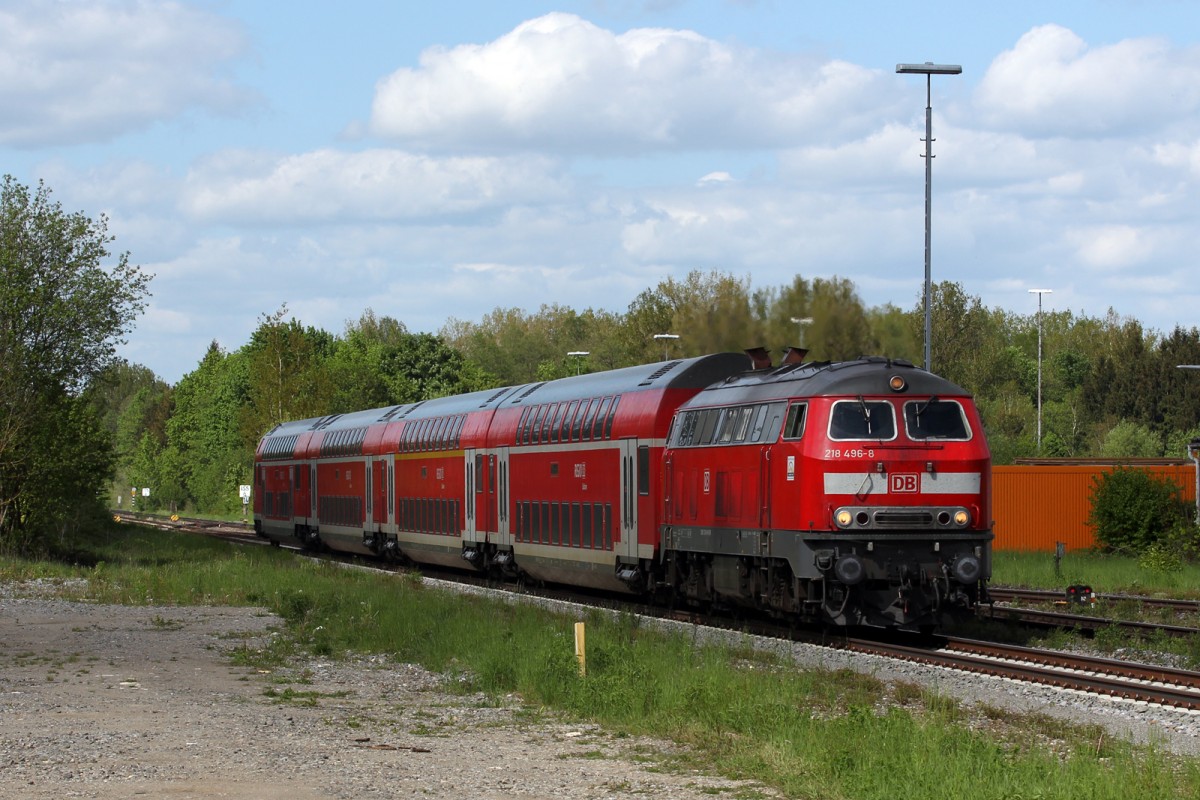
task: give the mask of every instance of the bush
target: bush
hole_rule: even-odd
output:
[[[1186,524],[1189,507],[1182,499],[1179,488],[1172,482],[1155,477],[1143,470],[1119,468],[1111,472],[1093,478],[1091,498],[1092,507],[1088,522],[1095,528],[1097,541],[1106,549],[1134,554],[1142,553],[1182,524]]]

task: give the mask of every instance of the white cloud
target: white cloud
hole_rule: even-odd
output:
[[[1200,105],[1200,48],[1175,48],[1165,39],[1135,38],[1093,48],[1072,31],[1054,24],[1032,28],[1014,47],[994,58],[976,92],[975,102],[980,124],[1003,130],[1019,130],[1026,136],[1108,136],[1151,131],[1175,121],[1193,118]]]
[[[26,148],[105,141],[198,108],[225,114],[239,111],[258,101],[254,95],[221,73],[245,53],[248,43],[238,25],[182,3],[150,0],[109,0],[81,3],[46,0],[16,0],[0,8],[0,108],[0,145]]]
[[[185,210],[196,218],[234,223],[298,224],[308,222],[400,221],[466,214],[505,208],[513,204],[549,202],[564,196],[571,186],[555,160],[533,156],[506,158],[476,157],[433,157],[392,150],[377,149],[354,153],[325,150],[278,158],[257,153],[225,152],[196,166],[189,174],[182,203]]]
[[[1103,271],[1119,271],[1135,265],[1145,260],[1148,256],[1148,243],[1145,236],[1137,228],[1127,225],[1113,225],[1093,228],[1081,228],[1068,233],[1068,239],[1074,243],[1077,248],[1080,261],[1087,266]]]
[[[898,101],[880,72],[839,61],[820,63],[812,59],[738,49],[686,30],[643,28],[616,34],[571,14],[553,13],[525,22],[489,44],[431,48],[422,53],[418,69],[402,68],[378,82],[369,129],[379,136],[430,149],[468,148],[482,151],[550,147],[566,152],[628,153],[659,150],[721,147],[743,149],[793,142],[802,137],[826,140],[865,130]]]

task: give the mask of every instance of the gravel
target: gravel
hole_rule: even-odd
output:
[[[36,596],[45,585],[0,586],[0,798],[261,798],[265,800],[422,796],[468,798],[641,798],[657,796],[698,800],[755,786],[690,771],[655,770],[678,749],[669,743],[608,734],[594,725],[578,724],[527,708],[512,696],[498,705],[484,697],[444,693],[442,677],[379,657],[336,662],[314,658],[276,675],[231,665],[232,650],[262,647],[282,621],[262,609],[215,607],[126,607],[74,602]]]
[[[752,790],[771,798],[772,790],[693,771],[661,768],[679,749],[668,742],[612,735],[598,728],[525,707],[513,696],[497,704],[482,696],[446,694],[442,677],[379,657],[332,661],[313,658],[274,674],[234,665],[229,656],[239,648],[262,648],[283,624],[264,609],[215,607],[127,607],[56,600],[57,586],[35,582],[0,586],[0,798],[214,797],[284,799],[433,796],[487,798],[628,798],[654,796],[697,799]],[[855,654],[763,640],[757,646],[789,652],[799,665],[857,669],[884,679],[920,683],[967,702],[1041,713],[1102,726],[1112,734],[1191,755],[1200,754],[1200,715]],[[698,639],[725,635],[709,629],[681,626]]]

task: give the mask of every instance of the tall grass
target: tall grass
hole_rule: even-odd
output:
[[[1195,599],[1200,599],[1200,564],[1183,564],[1177,569],[1166,570],[1156,569],[1135,558],[1080,550],[1066,553],[1056,569],[1054,554],[1048,553],[998,551],[993,554],[993,584],[1025,588],[1061,589],[1074,584],[1090,585],[1095,591],[1110,594],[1150,594]]]
[[[938,693],[907,684],[888,684],[857,672],[808,670],[747,646],[701,646],[685,634],[670,635],[642,626],[634,617],[589,613],[587,675],[581,677],[573,654],[572,619],[532,607],[443,592],[424,585],[418,579],[376,575],[294,558],[271,548],[245,549],[184,536],[126,529],[73,566],[0,561],[0,579],[86,577],[88,582],[66,582],[64,590],[111,602],[252,604],[266,606],[284,619],[292,642],[310,651],[336,657],[348,652],[381,653],[443,673],[451,690],[520,696],[530,705],[598,722],[618,732],[670,738],[689,745],[686,763],[761,782],[791,797],[832,799],[970,795],[974,798],[1167,798],[1200,796],[1200,763],[1111,739],[1097,728],[1073,727],[1048,717],[1016,714],[994,708],[967,710]]]

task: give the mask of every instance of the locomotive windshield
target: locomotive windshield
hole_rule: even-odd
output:
[[[830,440],[889,440],[895,438],[896,430],[894,410],[890,402],[882,401],[867,401],[860,398],[853,400],[839,401],[834,404],[830,415],[829,436]]]
[[[917,440],[935,439],[965,441],[970,439],[971,435],[961,405],[956,401],[940,400],[936,395],[925,401],[913,401],[906,403],[904,408],[906,431],[910,439]]]

